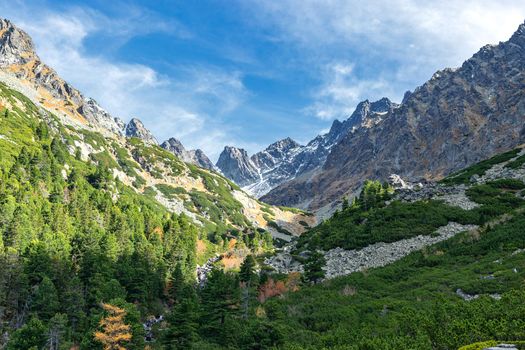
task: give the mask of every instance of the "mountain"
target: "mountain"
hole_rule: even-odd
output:
[[[280,274],[292,276],[307,270],[301,275],[308,277],[314,263],[312,252],[320,252],[326,262],[323,270],[327,280],[303,286],[295,292],[285,292],[279,297],[264,301],[260,307],[278,314],[270,321],[275,328],[293,325],[292,330],[285,333],[284,348],[313,349],[478,349],[519,349],[519,346],[497,344],[523,344],[523,334],[516,322],[525,308],[521,299],[525,297],[522,286],[525,270],[519,267],[525,262],[525,243],[522,236],[525,223],[525,149],[517,148],[463,169],[439,182],[412,184],[397,191],[376,181],[368,181],[359,197],[293,243],[265,261]],[[495,333],[493,324],[502,325],[502,329]],[[308,338],[299,335],[308,332]]]
[[[29,35],[7,20],[0,20],[0,79],[1,85],[0,106],[9,114],[15,113],[18,119],[27,116],[35,123],[41,121],[47,124],[68,148],[68,152],[77,156],[78,160],[98,165],[133,191],[154,200],[171,212],[185,215],[209,233],[217,232],[221,234],[233,229],[240,230],[260,228],[288,241],[292,237],[283,233],[299,234],[306,229],[299,221],[313,225],[314,219],[301,213],[293,213],[259,203],[218,173],[205,170],[214,168],[201,150],[187,151],[172,139],[165,143],[175,147],[167,150],[160,147],[155,137],[138,118],[132,118],[126,126],[119,118],[114,118],[93,100],[85,97],[40,60]],[[8,136],[18,134],[10,130],[5,130],[0,141],[9,140],[19,146],[6,153],[15,156],[21,151],[21,145],[29,145],[29,141]],[[189,166],[186,162],[195,164],[201,167]]]
[[[374,102],[366,100],[359,103],[355,110],[349,118],[342,122],[335,120],[328,133],[316,137],[305,146],[301,145],[289,138],[278,141],[270,145],[266,149],[249,157],[245,155],[242,162],[224,161],[216,165],[226,176],[241,186],[248,192],[257,197],[261,197],[279,185],[295,178],[310,178],[324,163],[328,154],[332,148],[336,144],[348,133],[358,128],[369,128],[380,122],[385,114],[398,107],[386,97]],[[224,150],[226,159],[230,158],[227,154],[229,150]],[[250,171],[245,170],[249,167]]]
[[[151,132],[148,130],[140,120],[136,118],[132,118],[129,123],[125,127],[125,137],[135,137],[140,139],[147,143],[154,145],[158,145],[158,142]]]
[[[93,99],[84,97],[79,91],[66,82],[51,68],[42,62],[35,51],[34,45],[29,35],[15,26],[8,20],[0,18],[0,80],[23,93],[34,101],[43,101],[44,107],[50,110],[59,117],[77,125],[88,125],[101,132],[122,134],[124,123],[118,118],[113,117],[97,104]]]
[[[394,173],[413,180],[423,179],[428,180],[439,179],[448,174],[499,152],[511,149],[525,141],[525,24],[522,24],[509,40],[493,46],[487,45],[456,69],[446,69],[436,72],[431,79],[411,93],[406,94],[402,104],[385,114],[370,127],[356,129],[345,136],[332,148],[322,168],[312,177],[296,178],[277,187],[261,199],[270,203],[308,208],[314,210],[329,206],[345,194],[354,196],[366,178],[386,180],[390,174]]]
[[[189,163],[196,165],[209,170],[214,170],[216,169],[211,161],[202,150],[198,149],[194,150],[186,150],[180,141],[174,138],[171,138],[163,142],[160,146],[168,151],[172,153],[182,160]]]
[[[224,175],[240,186],[245,186],[250,184],[260,178],[258,169],[257,168],[248,155],[246,150],[230,146],[226,146],[220,155],[216,165]]]

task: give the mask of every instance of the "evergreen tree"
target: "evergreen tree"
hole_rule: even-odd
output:
[[[198,327],[197,318],[199,307],[196,294],[194,288],[186,284],[182,289],[179,296],[180,300],[172,309],[167,318],[169,324],[168,328],[164,331],[163,343],[167,349],[191,349],[193,345],[198,337],[197,332]]]
[[[47,345],[50,350],[60,350],[63,343],[67,325],[67,316],[64,314],[56,314],[50,319],[48,328],[47,339]]]
[[[35,293],[32,304],[32,309],[41,319],[45,321],[49,320],[58,312],[60,304],[59,305],[58,294],[56,288],[52,281],[46,276],[44,276]]]
[[[215,268],[209,275],[207,282],[201,292],[201,313],[200,322],[203,336],[209,337],[223,344],[227,344],[232,338],[231,330],[232,324],[237,314],[239,306],[239,283],[235,275],[223,271],[219,269]]]
[[[32,317],[30,321],[20,328],[14,332],[8,344],[7,349],[8,350],[35,349],[43,349],[45,345],[47,338],[46,333],[47,329],[43,322],[36,317]]]
[[[319,252],[315,251],[310,254],[304,265],[304,269],[305,271],[304,275],[306,280],[314,284],[319,282],[325,275],[323,268],[326,264],[325,256]]]
[[[342,211],[344,211],[348,209],[349,208],[349,204],[348,199],[345,195],[342,200]]]
[[[255,258],[251,254],[246,257],[241,265],[240,270],[239,277],[241,282],[240,286],[241,290],[242,312],[244,319],[247,319],[250,306],[250,301],[254,293],[253,293],[257,283],[256,264]]]

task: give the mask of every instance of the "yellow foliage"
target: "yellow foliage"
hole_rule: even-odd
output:
[[[102,343],[104,350],[127,350],[122,344],[130,341],[132,337],[130,330],[130,326],[124,323],[124,318],[127,312],[123,309],[113,305],[104,303],[102,306],[104,310],[108,313],[108,316],[100,320],[100,327],[104,330],[95,332],[94,336],[96,340]]]

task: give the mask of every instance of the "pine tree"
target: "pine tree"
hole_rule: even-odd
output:
[[[198,309],[198,305],[197,296],[193,287],[185,285],[179,293],[179,297],[180,301],[174,306],[167,318],[169,326],[164,332],[163,343],[167,349],[191,349],[198,336],[197,331],[198,325],[197,321]]]
[[[325,266],[326,262],[324,255],[320,252],[314,251],[310,255],[305,263],[304,267],[305,271],[305,279],[310,282],[314,283],[318,283],[325,275],[323,268]]]
[[[349,208],[349,204],[348,199],[345,195],[345,197],[343,197],[342,204],[342,211],[344,211],[348,209]]]
[[[256,268],[256,264],[257,264],[254,257],[251,254],[246,257],[241,265],[239,275],[241,281],[244,282],[250,283],[254,281],[256,279],[257,275],[255,270]]]
[[[181,267],[179,262],[176,266],[174,272],[173,272],[168,285],[168,297],[171,303],[176,304],[182,300],[181,296],[184,286],[184,278]]]
[[[95,332],[94,337],[98,342],[102,343],[104,350],[125,350],[124,344],[130,341],[132,337],[130,330],[130,326],[124,323],[124,318],[127,312],[123,309],[109,304],[102,304],[102,306],[108,315],[99,321],[100,326],[104,330]]]
[[[240,285],[241,289],[242,313],[244,319],[247,319],[250,306],[250,301],[252,297],[253,293],[253,288],[256,287],[257,275],[255,270],[256,266],[256,262],[253,255],[248,255],[241,264],[239,276],[241,283]]]
[[[42,320],[46,321],[51,319],[55,314],[58,310],[60,305],[56,288],[52,281],[45,275],[37,289],[33,298],[32,307],[33,311],[37,313]]]
[[[67,325],[67,316],[64,314],[55,314],[49,322],[49,327],[47,335],[47,345],[50,350],[58,350],[62,347],[60,345],[62,344]]]
[[[236,316],[239,306],[239,283],[235,275],[223,271],[219,269],[214,269],[210,274],[206,283],[201,293],[201,313],[200,324],[203,325],[202,330],[206,336],[221,342],[227,342],[228,338],[232,336],[229,332],[229,322]]]

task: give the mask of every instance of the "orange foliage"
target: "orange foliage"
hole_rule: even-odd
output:
[[[269,298],[282,295],[287,291],[284,281],[275,281],[270,277],[267,282],[260,286],[259,291],[258,298],[259,302],[263,303]]]
[[[197,243],[197,254],[201,254],[205,253],[207,249],[206,245],[203,240],[198,240]]]
[[[130,326],[124,323],[124,318],[126,315],[126,311],[116,306],[109,304],[102,304],[103,309],[108,313],[108,316],[100,320],[100,325],[103,329],[103,332],[98,331],[94,333],[95,340],[99,341],[103,346],[104,350],[127,350],[122,344],[131,340],[132,336],[130,332]]]
[[[232,253],[226,255],[225,254],[221,260],[222,265],[223,265],[225,270],[227,270],[238,269],[242,263],[244,259],[244,258],[238,256]]]
[[[259,287],[259,291],[258,298],[259,302],[263,303],[269,298],[277,296],[280,296],[289,291],[291,292],[295,292],[299,290],[300,278],[300,273],[293,272],[289,274],[286,281],[276,281],[271,278],[268,279],[268,281]]]
[[[157,234],[162,240],[163,236],[163,231],[161,227],[157,226],[158,227],[153,228],[152,233]]]
[[[234,238],[233,238],[229,240],[228,245],[228,250],[232,250],[235,246],[237,242],[238,241]]]

